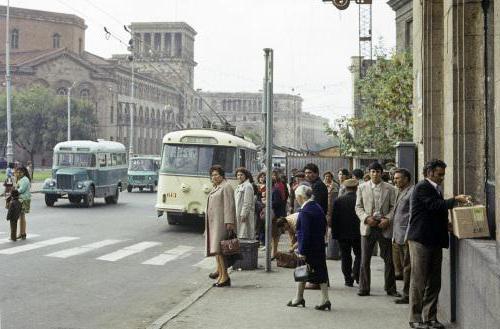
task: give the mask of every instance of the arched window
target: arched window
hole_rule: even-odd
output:
[[[54,33],[53,36],[53,48],[60,48],[60,40],[61,36],[57,33]]]
[[[84,100],[88,101],[90,97],[90,93],[89,89],[82,89],[80,92],[80,97],[83,101]]]
[[[58,96],[59,95],[62,96],[66,96],[68,92],[67,88],[65,87],[62,87],[58,88],[56,92]]]
[[[11,49],[18,49],[19,47],[19,31],[17,29],[13,29],[11,35]]]

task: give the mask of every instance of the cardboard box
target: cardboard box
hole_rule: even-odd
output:
[[[490,236],[486,212],[486,207],[482,205],[476,205],[474,206],[452,208],[452,214],[453,234],[460,239],[469,238],[488,237]]]

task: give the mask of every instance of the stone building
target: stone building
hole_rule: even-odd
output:
[[[273,133],[274,143],[279,146],[286,146],[298,149],[317,149],[328,141],[328,137],[324,132],[324,124],[328,123],[327,119],[302,111],[302,105],[303,99],[299,96],[287,94],[273,94],[273,101],[274,129]],[[217,112],[229,122],[237,127],[237,133],[260,139],[262,138],[264,130],[262,112],[262,93],[234,92],[200,92],[200,96]],[[215,115],[199,97],[195,97],[194,108],[208,117],[214,122],[218,121]]]
[[[480,0],[434,0],[430,1],[412,0],[388,1],[396,13],[397,35],[406,35],[407,22],[411,22],[414,72],[414,141],[417,145],[418,168],[422,168],[424,163],[433,158],[443,159],[448,165],[444,186],[445,195],[449,196],[463,193],[472,195],[476,203],[487,205],[488,219],[492,239],[461,240],[451,237],[451,247],[443,256],[442,289],[439,308],[442,318],[455,323],[457,328],[497,328],[500,321],[500,213],[500,193],[496,188],[500,183],[500,105],[500,9],[498,1]],[[397,49],[402,49],[405,45],[399,44]],[[405,42],[398,38],[398,43]],[[408,11],[411,7],[411,17]]]

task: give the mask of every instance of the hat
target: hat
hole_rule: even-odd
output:
[[[359,184],[357,179],[348,179],[344,181],[343,184],[346,187],[357,187],[358,185]]]

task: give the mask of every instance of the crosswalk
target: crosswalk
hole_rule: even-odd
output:
[[[215,269],[215,261],[213,257],[209,258],[204,258],[204,251],[193,246],[185,245],[172,246],[169,248],[162,247],[164,243],[156,241],[135,241],[120,239],[107,239],[83,244],[84,239],[74,236],[51,237],[46,239],[41,239],[40,235],[31,233],[27,235],[27,240],[16,242],[9,241],[9,233],[5,232],[0,232],[0,263],[2,257],[13,256],[19,254],[37,251],[42,252],[42,256],[48,259],[67,259],[75,257],[83,257],[92,258],[99,261],[112,263],[124,260],[132,256],[136,255],[140,265],[155,266],[164,266],[173,262],[188,258],[195,260],[191,266],[202,269]],[[75,246],[81,240],[82,244]],[[71,243],[71,247],[67,246]]]

